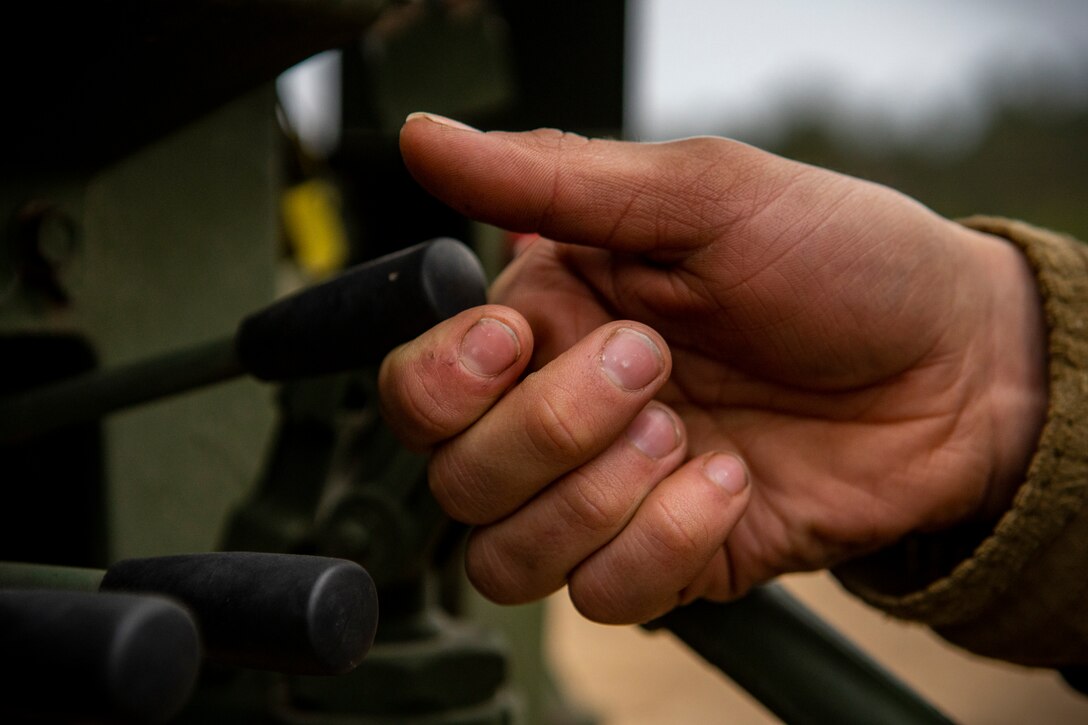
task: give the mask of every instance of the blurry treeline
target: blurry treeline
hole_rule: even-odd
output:
[[[1029,103],[1021,99],[994,103],[986,127],[963,146],[938,151],[923,139],[913,144],[891,139],[885,144],[874,142],[881,130],[875,127],[855,144],[836,127],[828,110],[809,105],[800,111],[794,108],[785,129],[774,141],[760,145],[781,155],[882,183],[909,194],[941,214],[953,218],[977,214],[989,214],[1016,218],[1070,234],[1088,243],[1088,104]]]

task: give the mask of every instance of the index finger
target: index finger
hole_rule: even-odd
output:
[[[378,383],[382,413],[388,425],[406,446],[419,450],[424,450],[445,439],[458,434],[482,416],[518,377],[528,364],[532,351],[533,335],[524,317],[512,309],[498,305],[486,305],[465,311],[437,325],[417,338],[395,349],[382,361]]]

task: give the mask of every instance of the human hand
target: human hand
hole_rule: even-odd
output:
[[[1007,507],[1034,448],[1046,405],[1043,325],[1033,280],[1019,253],[1005,242],[952,223],[888,188],[789,161],[725,139],[700,138],[655,145],[593,140],[554,131],[486,134],[418,115],[401,130],[404,160],[420,184],[464,214],[515,231],[542,233],[491,288],[492,305],[464,312],[389,355],[379,381],[387,420],[407,443],[433,451],[429,476],[436,498],[454,518],[475,525],[466,553],[467,575],[487,597],[509,604],[537,599],[567,584],[574,604],[590,619],[613,623],[645,621],[694,598],[731,599],[783,572],[822,568],[887,545],[908,534],[996,516]]]

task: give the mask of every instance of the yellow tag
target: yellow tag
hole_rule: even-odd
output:
[[[315,178],[296,184],[285,191],[281,202],[286,234],[299,265],[311,276],[318,279],[326,277],[341,269],[347,260],[349,250],[346,233],[339,210],[339,199],[336,188],[329,182]]]

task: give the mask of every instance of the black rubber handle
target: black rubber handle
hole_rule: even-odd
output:
[[[173,717],[186,702],[195,683],[201,661],[199,640],[193,620],[182,607],[162,597],[59,590],[1,590],[0,595],[0,671],[3,695],[0,699],[0,722],[13,718],[161,722]]]
[[[236,377],[246,372],[265,380],[287,380],[346,371],[379,362],[392,349],[460,311],[486,302],[486,279],[479,260],[464,244],[450,239],[439,239],[357,266],[337,278],[274,303],[244,319],[233,336],[119,367],[89,373],[0,398],[0,443],[15,443],[66,425],[94,419],[111,412]]]
[[[359,664],[372,644],[378,621],[378,600],[370,574],[354,562],[322,557],[242,552],[221,552],[123,560],[108,569],[101,585],[103,590],[155,592],[175,597],[192,610],[199,625],[208,659],[223,663],[294,674],[322,675],[346,673]]]
[[[389,351],[457,313],[486,302],[486,279],[480,262],[466,245],[451,239],[438,239],[356,266],[336,278],[286,298],[244,319],[235,336],[236,353],[246,371],[263,380],[287,380],[337,372],[380,362]]]

